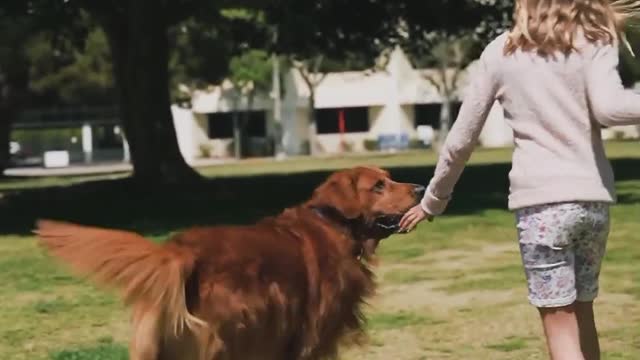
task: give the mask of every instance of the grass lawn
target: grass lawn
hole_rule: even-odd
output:
[[[73,179],[44,179],[33,186],[0,184],[6,195],[0,201],[0,281],[0,359],[112,360],[127,359],[128,313],[113,296],[71,276],[44,256],[28,231],[35,218],[43,216],[136,230],[159,240],[178,228],[203,223],[248,223],[306,198],[331,169],[366,163],[389,167],[394,177],[402,181],[425,182],[434,169],[424,164],[434,162],[433,154],[410,153],[396,155],[338,158],[312,162],[307,159],[295,159],[285,162],[255,161],[204,169],[203,174],[218,178],[199,188],[139,189],[117,180],[60,188],[47,187],[72,184]],[[344,349],[342,360],[495,359],[547,359],[537,313],[526,303],[526,289],[516,242],[513,215],[505,211],[509,152],[504,150],[479,151],[460,182],[449,212],[432,223],[421,224],[417,231],[385,240],[380,248],[381,264],[376,270],[380,285],[379,292],[368,308],[370,338],[364,347]],[[612,230],[603,271],[597,310],[605,359],[640,359],[640,143],[613,143],[608,148],[617,175],[620,204],[612,209]]]

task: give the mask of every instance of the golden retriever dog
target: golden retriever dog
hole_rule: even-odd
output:
[[[368,264],[380,240],[396,232],[402,215],[419,201],[424,190],[422,186],[391,181],[389,173],[374,167],[359,167],[334,173],[316,189],[308,201],[249,226],[222,226],[193,228],[177,234],[163,244],[156,244],[134,233],[40,219],[36,231],[44,248],[80,275],[88,276],[99,284],[114,287],[120,291],[124,300],[132,309],[132,337],[129,350],[131,360],[307,360],[335,358],[340,341],[350,334],[362,334],[364,322],[361,305],[374,292],[374,280]]]

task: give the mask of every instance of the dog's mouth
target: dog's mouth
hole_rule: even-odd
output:
[[[384,230],[392,233],[400,231],[400,222],[403,216],[399,214],[395,214],[391,215],[386,215],[380,216],[375,219],[374,224],[378,227]]]

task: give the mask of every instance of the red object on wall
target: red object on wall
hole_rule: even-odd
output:
[[[341,134],[345,133],[345,127],[346,129],[345,122],[344,110],[340,109],[338,113],[338,119],[339,131]]]

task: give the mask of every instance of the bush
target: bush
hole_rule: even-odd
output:
[[[375,151],[379,150],[379,145],[378,140],[374,139],[365,139],[363,144],[365,149],[368,151]]]
[[[346,152],[352,152],[354,147],[353,143],[348,141],[341,141],[340,146],[341,151]]]
[[[425,144],[422,140],[416,139],[411,139],[409,142],[409,149],[425,149],[429,148],[429,146]]]
[[[201,158],[210,158],[212,155],[213,146],[209,143],[204,143],[199,145],[200,155]]]
[[[310,146],[310,142],[307,140],[303,140],[305,141],[301,142],[300,149],[301,153],[304,154],[310,154],[310,150],[311,150]]]
[[[364,140],[364,148],[368,151],[376,151],[380,150],[379,143],[377,139],[368,139]],[[429,148],[429,146],[424,144],[425,143],[418,139],[410,139],[408,145],[408,149],[425,149]]]

